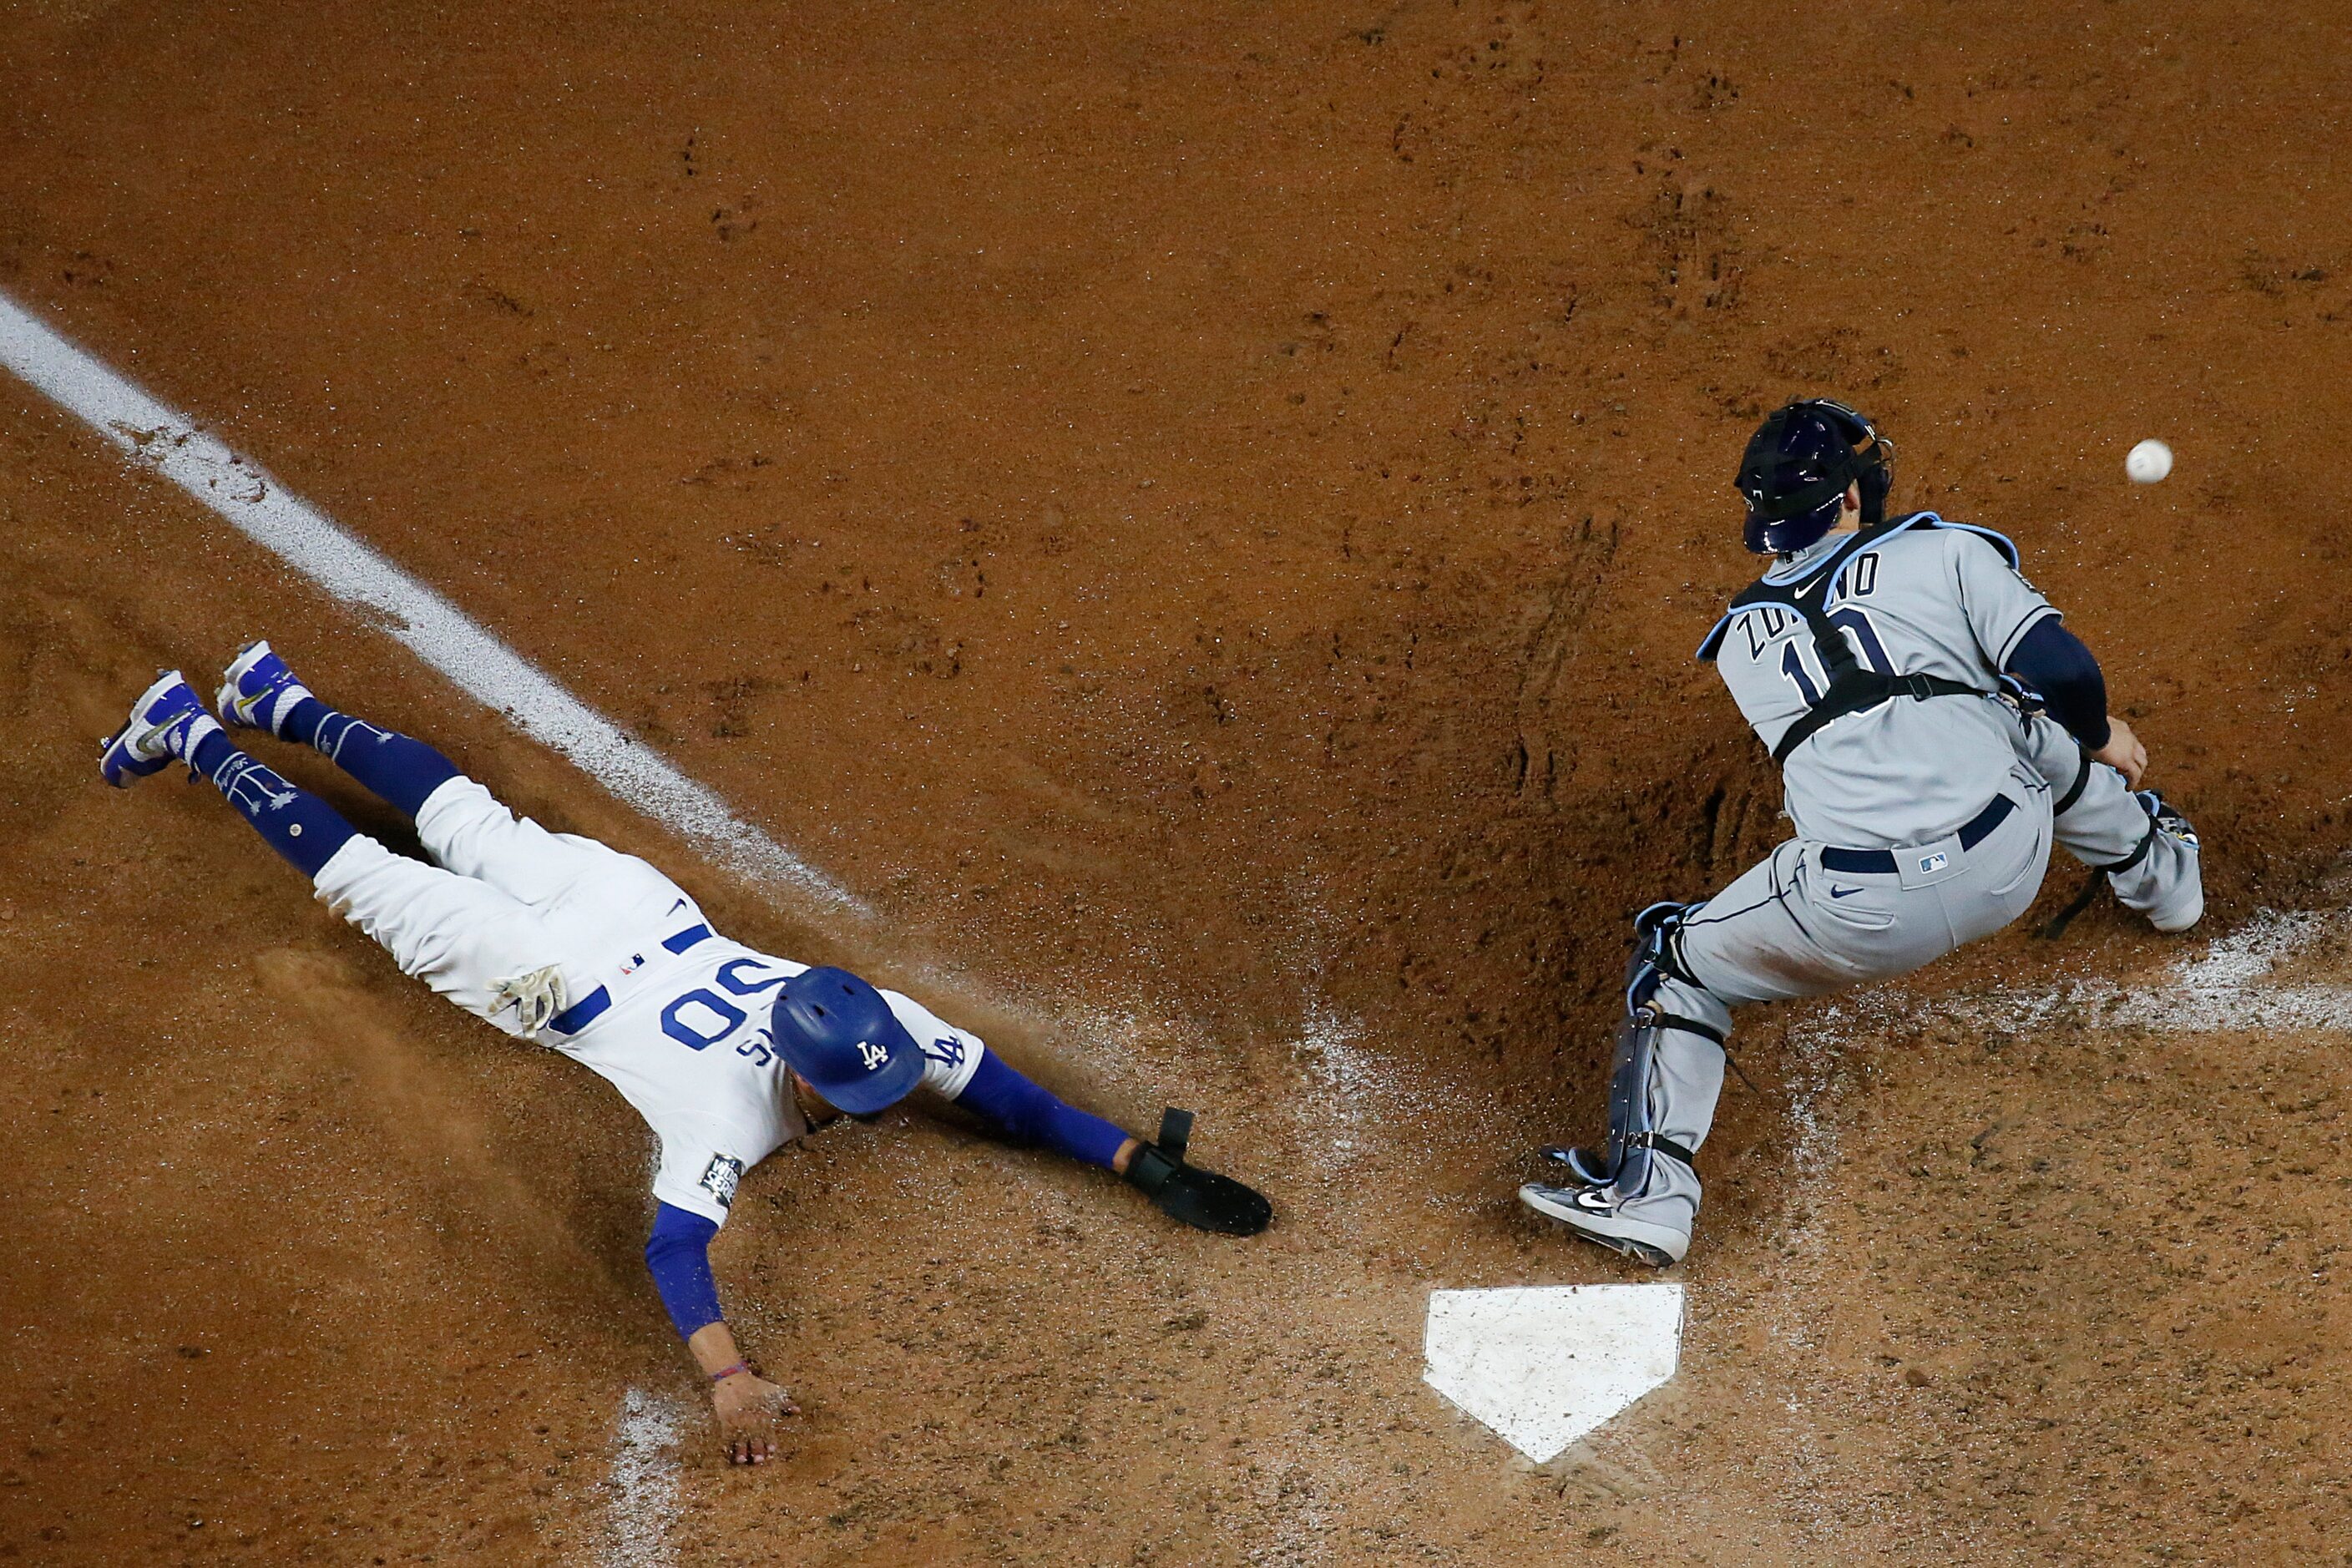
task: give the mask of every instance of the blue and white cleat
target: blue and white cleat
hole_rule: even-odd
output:
[[[222,719],[230,724],[281,734],[284,719],[300,700],[314,696],[265,639],[248,645],[227,668],[216,700]]]
[[[126,788],[133,779],[158,773],[174,758],[188,762],[200,740],[221,728],[178,670],[161,671],[157,679],[133,704],[127,724],[105,743],[100,768],[107,784]]]

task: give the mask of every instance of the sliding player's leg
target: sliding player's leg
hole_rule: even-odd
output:
[[[518,818],[482,784],[463,775],[446,756],[424,742],[326,706],[265,641],[241,652],[226,672],[219,700],[224,720],[314,747],[365,787],[414,819],[423,847],[438,865],[461,876],[485,881],[514,900],[551,914],[562,906],[565,922],[602,928],[616,921],[635,929],[680,911],[657,935],[700,921],[690,900],[647,863],[583,837],[550,832],[528,817]]]
[[[484,882],[398,856],[356,830],[325,800],[299,787],[237,748],[176,671],[167,672],[140,698],[125,728],[110,740],[101,759],[102,774],[118,786],[159,771],[175,758],[212,782],[226,800],[278,854],[311,880],[319,897],[392,954],[400,968],[456,1004],[516,1035],[531,1035],[561,1013],[567,984],[560,941],[535,911]]]

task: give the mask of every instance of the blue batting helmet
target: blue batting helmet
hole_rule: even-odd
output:
[[[923,1051],[875,987],[856,975],[835,967],[810,968],[784,984],[772,1006],[771,1030],[776,1047],[789,1065],[829,1103],[853,1115],[874,1114],[898,1102],[919,1086],[926,1068]]]
[[[1841,501],[1850,483],[1859,486],[1864,526],[1879,523],[1890,482],[1893,443],[1881,437],[1867,416],[1828,398],[1794,401],[1768,416],[1748,443],[1735,484],[1749,506],[1744,531],[1745,544],[1752,552],[1786,554],[1802,551],[1824,537],[1837,522]]]

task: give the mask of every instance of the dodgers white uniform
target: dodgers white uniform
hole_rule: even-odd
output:
[[[810,966],[761,953],[716,934],[689,895],[651,864],[586,837],[550,832],[528,818],[518,819],[481,784],[459,776],[437,787],[415,814],[416,831],[434,866],[394,854],[362,834],[351,837],[315,876],[317,895],[450,1002],[522,1038],[515,1010],[498,995],[502,982],[553,965],[562,973],[563,1006],[536,1037],[612,1082],[660,1139],[653,1193],[661,1202],[723,1225],[742,1172],[807,1131],[767,1026],[776,988]],[[947,1023],[908,996],[884,989],[879,994],[925,1053],[924,1087],[952,1100],[971,1080],[986,1048],[979,1037]]]

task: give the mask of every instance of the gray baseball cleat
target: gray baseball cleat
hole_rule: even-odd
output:
[[[2136,797],[2147,813],[2158,830],[2194,848],[2199,847],[2200,841],[2189,819],[2175,805],[2164,800],[2158,791],[2148,789],[2136,792]]]
[[[1608,1185],[1554,1186],[1529,1183],[1519,1188],[1518,1198],[1531,1209],[1556,1220],[1581,1237],[1657,1268],[1665,1268],[1680,1261],[1687,1251],[1691,1235],[1689,1227],[1644,1218],[1634,1213],[1643,1200],[1622,1198]],[[1678,1207],[1679,1204],[1658,1205]]]

